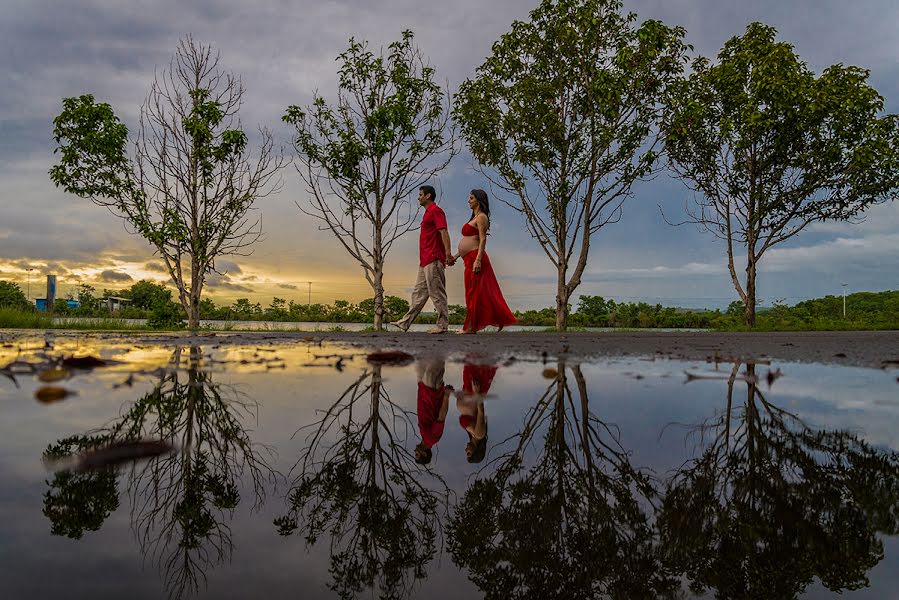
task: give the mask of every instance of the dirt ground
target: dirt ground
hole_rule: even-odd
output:
[[[499,359],[539,360],[564,355],[573,360],[589,360],[603,357],[632,356],[693,360],[764,359],[846,365],[874,368],[899,369],[899,331],[873,332],[695,333],[624,332],[572,333],[568,334],[511,332],[471,335],[411,333],[313,332],[232,332],[189,334],[107,333],[16,331],[0,331],[0,340],[11,343],[15,338],[41,336],[68,337],[88,336],[106,338],[120,342],[128,339],[145,343],[178,344],[266,344],[282,342],[328,343],[363,349],[402,350],[417,355],[439,352],[458,358],[472,354]]]

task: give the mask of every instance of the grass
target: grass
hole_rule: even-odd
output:
[[[42,313],[5,308],[0,308],[0,328],[21,329],[49,329],[72,330],[107,331],[150,331],[151,329],[144,325],[135,325],[120,319],[71,319],[64,322],[54,322],[52,318]]]

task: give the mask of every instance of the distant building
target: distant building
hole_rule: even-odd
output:
[[[120,311],[132,302],[131,300],[127,298],[111,296],[108,296],[101,299],[105,303],[107,308],[110,313]]]
[[[36,298],[35,301],[35,306],[36,310],[41,311],[47,311],[47,298]],[[67,309],[76,309],[80,308],[81,304],[79,300],[75,299],[66,299]]]

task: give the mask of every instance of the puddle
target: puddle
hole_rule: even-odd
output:
[[[549,598],[808,597],[889,598],[899,582],[897,526],[899,499],[899,405],[894,372],[794,363],[732,364],[620,358],[588,363],[558,360],[530,363],[467,355],[417,357],[377,356],[340,346],[299,343],[240,346],[181,347],[100,342],[85,336],[49,344],[37,337],[0,349],[0,407],[0,586],[5,597],[279,597],[298,593],[310,598]],[[54,385],[67,394],[45,392]]]

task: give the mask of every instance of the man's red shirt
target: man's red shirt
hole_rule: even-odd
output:
[[[440,230],[447,229],[447,223],[444,211],[435,203],[431,203],[426,209],[421,223],[420,234],[420,266],[424,267],[436,260],[446,263],[446,254]]]
[[[421,437],[425,446],[431,448],[439,441],[443,434],[445,425],[444,421],[439,420],[445,393],[445,385],[436,390],[426,386],[423,382],[418,382],[417,413]]]

